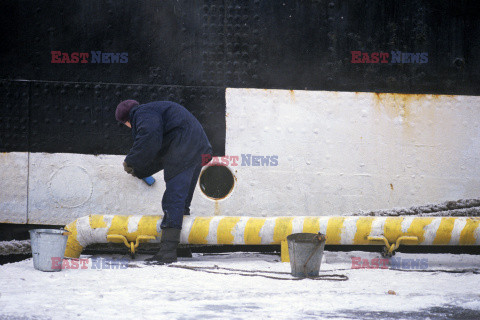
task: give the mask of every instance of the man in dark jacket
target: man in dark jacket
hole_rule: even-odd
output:
[[[140,179],[150,176],[163,169],[166,188],[162,200],[162,207],[164,215],[161,225],[162,232],[159,252],[147,261],[158,264],[177,262],[176,250],[179,243],[183,219],[183,215],[190,215],[190,205],[202,165],[202,154],[212,154],[212,149],[207,137],[200,123],[187,109],[177,103],[166,101],[153,102],[141,105],[136,100],[125,100],[118,105],[116,111],[116,119],[132,129],[134,143],[123,163],[125,171]]]

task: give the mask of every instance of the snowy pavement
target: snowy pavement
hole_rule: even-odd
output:
[[[0,266],[0,319],[219,319],[449,319],[480,319],[480,255],[428,254],[412,254],[398,253],[395,258],[405,261],[419,261],[428,272],[404,271],[389,269],[352,269],[352,256],[357,258],[356,266],[377,265],[370,263],[381,256],[375,253],[356,251],[352,252],[325,252],[321,268],[321,274],[337,273],[348,275],[349,281],[320,281],[308,279],[293,281],[235,275],[214,274],[164,266],[145,266],[140,263],[123,269],[92,269],[90,264],[87,269],[66,269],[59,272],[41,272],[34,269],[32,259]],[[276,255],[245,253],[211,255],[194,254],[193,258],[181,258],[177,265],[198,266],[217,266],[225,268],[287,272],[291,271],[289,263],[281,263]],[[464,273],[446,273],[432,270],[471,270]],[[102,258],[128,258],[117,255],[103,255]],[[147,256],[139,256],[136,260],[142,260]],[[85,255],[81,258],[93,258]]]

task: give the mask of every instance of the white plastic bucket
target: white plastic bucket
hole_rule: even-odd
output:
[[[57,229],[34,229],[29,231],[30,233],[31,244],[34,268],[38,270],[50,272],[55,271],[61,271],[61,264],[65,251],[69,232]]]

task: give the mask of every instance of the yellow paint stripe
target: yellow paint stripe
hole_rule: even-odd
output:
[[[441,221],[438,229],[435,236],[434,240],[432,244],[435,245],[448,245],[450,241],[455,222],[455,218],[447,217],[443,218],[441,218]]]
[[[263,226],[266,220],[266,218],[250,218],[247,222],[245,228],[244,234],[244,238],[245,244],[251,245],[260,244],[261,244],[261,240],[262,240],[259,234],[261,229]]]
[[[283,240],[285,241],[281,241],[281,262],[290,262],[289,252],[288,248],[288,244],[287,240]]]
[[[105,223],[103,215],[89,215],[89,222],[91,229],[104,228],[108,227],[107,226],[107,224]]]
[[[390,217],[385,219],[384,230],[384,235],[390,243],[390,244],[395,243],[398,238],[403,235],[402,229],[401,225],[403,221],[403,217]]]
[[[285,240],[288,235],[292,234],[293,224],[292,226],[293,217],[283,217],[275,219],[275,224],[273,236],[273,243],[271,244],[280,244],[282,240],[283,241]]]
[[[434,219],[435,218],[414,218],[410,226],[407,231],[407,235],[412,236],[417,236],[419,241],[414,243],[416,244],[421,244],[425,239],[425,227],[431,223]]]
[[[333,217],[328,220],[328,221],[326,233],[326,244],[340,244],[341,242],[341,236],[343,225],[343,223],[345,219],[345,217]]]
[[[356,227],[356,231],[355,235],[353,239],[353,244],[369,244],[372,242],[366,239],[371,234],[372,224],[375,218],[373,217],[362,217],[357,220]]]
[[[141,235],[158,236],[157,227],[158,222],[161,217],[159,216],[151,216],[145,215],[147,216],[142,216],[142,218],[140,219],[138,224],[137,235]]]
[[[233,244],[234,238],[233,232],[236,225],[240,220],[240,217],[226,217],[222,219],[219,222],[217,230],[217,243],[220,244]]]
[[[134,241],[136,237],[136,235],[135,234],[131,235],[128,234],[128,221],[130,216],[116,215],[115,215],[112,220],[111,226],[108,231],[107,234],[108,235],[112,234],[123,235],[127,238],[128,241]]]
[[[306,233],[318,233],[320,230],[320,219],[315,217],[306,217],[304,220],[303,228],[303,232]]]
[[[188,241],[191,244],[207,244],[207,237],[209,233],[209,229],[210,223],[213,218],[214,217],[196,217],[194,221],[189,234]]]
[[[64,229],[72,233],[70,234],[68,238],[65,253],[65,257],[75,258],[79,258],[83,248],[79,243],[77,239],[78,233],[76,223],[77,225],[77,219],[66,226]]]
[[[476,230],[479,226],[480,222],[480,218],[469,218],[466,220],[466,224],[465,226],[461,232],[459,242],[460,245],[472,245],[476,244],[475,232]]]

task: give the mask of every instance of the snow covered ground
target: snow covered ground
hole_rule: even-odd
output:
[[[349,281],[320,281],[308,279],[293,281],[235,275],[214,274],[164,266],[146,266],[140,263],[124,269],[92,269],[90,264],[87,269],[66,269],[59,272],[41,272],[34,269],[32,259],[0,266],[0,319],[270,319],[480,319],[480,256],[444,254],[413,254],[397,253],[396,258],[422,261],[428,272],[404,271],[389,269],[351,269],[353,256],[365,259],[381,258],[377,253],[356,252],[325,252],[321,268],[321,274],[337,273],[348,275]],[[232,253],[211,255],[195,254],[193,258],[181,258],[177,265],[200,266],[217,266],[225,268],[287,272],[291,271],[289,263],[280,263],[280,257],[274,255],[247,253]],[[474,269],[478,272],[452,273],[433,271],[440,270],[457,270]],[[128,258],[117,255],[104,255],[103,258]],[[140,256],[135,260],[142,260],[146,256]]]

